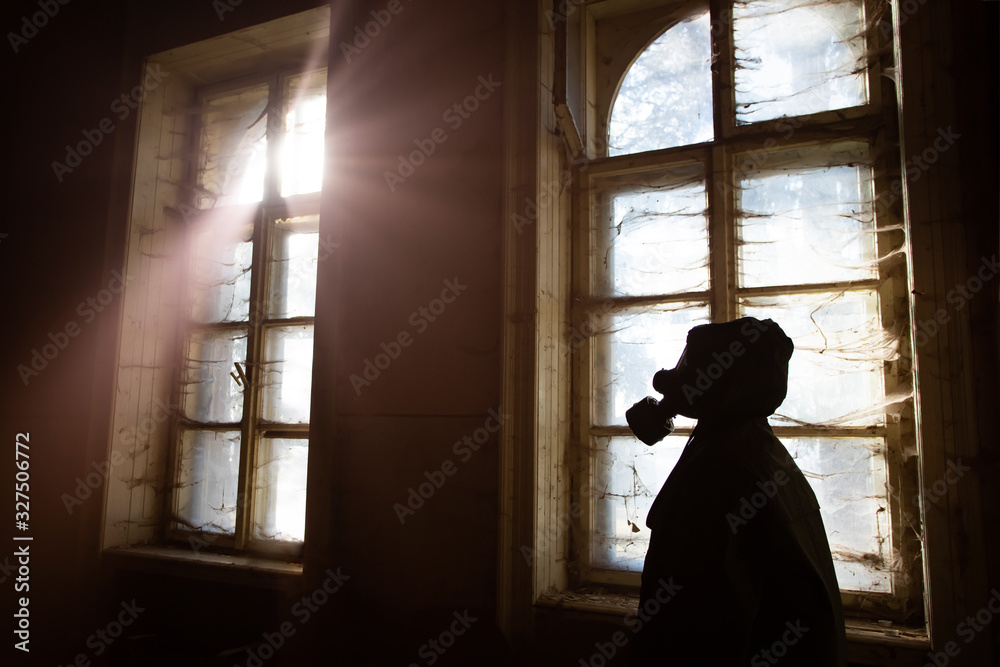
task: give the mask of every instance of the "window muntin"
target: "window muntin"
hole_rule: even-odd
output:
[[[195,204],[200,210],[191,224],[189,278],[190,323],[185,327],[180,391],[182,410],[176,427],[172,535],[183,538],[188,529],[221,535],[213,545],[266,551],[281,543],[300,545],[303,541],[319,231],[319,195],[322,179],[326,71],[322,70],[277,75],[261,81],[207,90],[201,97]]]
[[[835,117],[821,113],[847,108],[856,117],[881,113],[870,105],[862,4],[838,1],[813,12],[817,3],[783,2],[724,3],[713,34],[714,53],[735,53],[729,72],[717,73],[712,98],[714,118],[724,137],[689,146],[663,140],[665,124],[627,109],[644,92],[636,85],[625,102],[610,102],[608,157],[589,163],[585,193],[590,224],[587,272],[573,318],[577,328],[591,322],[590,346],[583,349],[575,376],[581,388],[582,490],[589,497],[588,538],[575,544],[585,582],[638,583],[620,574],[640,571],[647,541],[645,514],[683,446],[692,421],[678,418],[678,433],[651,449],[633,439],[624,423],[624,408],[650,392],[652,373],[677,361],[689,326],[709,319],[721,321],[745,315],[776,319],[795,342],[787,399],[771,422],[813,484],[822,505],[841,586],[846,591],[893,593],[902,577],[890,518],[887,485],[899,418],[913,419],[906,398],[910,381],[898,362],[905,326],[894,310],[892,295],[906,292],[885,258],[896,253],[876,221],[873,190],[880,161],[874,137],[861,125],[838,134],[822,125]],[[682,207],[671,207],[674,219],[646,203],[662,201],[663,174],[682,167],[702,174],[680,183],[705,193],[705,235]],[[787,60],[802,43],[798,36],[772,37],[787,16],[814,40],[789,74]],[[655,51],[681,26],[698,26],[703,9],[674,24],[648,47]],[[645,72],[637,78],[630,69],[623,78],[622,92],[630,80],[663,82]],[[745,86],[756,81],[787,80],[786,88]],[[633,154],[659,148],[678,150],[636,160]],[[674,326],[652,314],[670,309]],[[629,141],[621,141],[623,119],[629,119]],[[738,83],[726,100],[726,80]],[[647,229],[662,219],[665,231]]]

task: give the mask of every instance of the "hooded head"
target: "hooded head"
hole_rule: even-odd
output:
[[[659,371],[653,378],[653,387],[665,396],[663,403],[679,414],[696,419],[768,417],[784,400],[787,389],[788,364],[794,344],[775,322],[746,317],[728,322],[696,326],[688,332],[686,346],[675,369]]]

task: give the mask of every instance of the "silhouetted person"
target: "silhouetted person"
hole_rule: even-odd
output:
[[[629,425],[640,439],[650,445],[669,434],[675,414],[699,420],[682,454],[651,507],[646,522],[652,533],[643,571],[638,618],[630,652],[631,665],[786,666],[846,666],[846,639],[839,588],[817,500],[807,481],[766,421],[785,398],[792,342],[772,320],[744,319],[695,327],[688,333],[687,345],[675,369],[658,371],[652,384],[665,398],[640,401],[627,414]]]

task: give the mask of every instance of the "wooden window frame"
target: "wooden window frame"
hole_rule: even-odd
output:
[[[173,482],[172,435],[179,408],[174,372],[181,339],[177,323],[185,319],[180,304],[186,303],[182,284],[167,285],[162,278],[169,273],[184,275],[178,251],[183,239],[177,228],[189,207],[190,143],[195,127],[191,109],[196,108],[199,90],[252,74],[272,75],[288,69],[292,63],[326,63],[330,37],[330,7],[319,7],[145,57],[141,65],[164,72],[163,83],[148,91],[138,111],[134,142],[117,156],[129,173],[128,217],[123,261],[126,284],[121,306],[110,431],[109,461],[116,469],[106,480],[101,549],[115,561],[157,571],[185,572],[183,563],[226,572],[241,572],[255,582],[255,572],[282,581],[302,575],[298,556],[279,549],[266,553],[209,555],[201,542],[173,548],[167,544],[169,489]],[[286,199],[287,210],[271,212],[278,217],[295,215],[308,199],[309,211],[318,206],[319,194]],[[256,244],[253,252],[264,251],[263,244]]]
[[[649,305],[662,302],[653,298],[601,298],[594,283],[597,240],[593,196],[601,179],[690,164],[703,165],[708,199],[710,288],[703,292],[678,295],[661,303],[705,300],[713,322],[737,318],[739,297],[878,289],[881,321],[906,331],[908,314],[905,308],[906,279],[897,266],[880,267],[880,272],[895,277],[838,283],[760,288],[738,287],[736,251],[738,179],[745,156],[829,144],[835,141],[855,141],[869,145],[873,152],[884,149],[884,133],[895,134],[895,107],[881,103],[884,96],[877,65],[865,69],[868,102],[858,107],[738,125],[733,94],[735,67],[721,65],[734,62],[730,6],[722,0],[707,3],[647,3],[660,6],[621,14],[599,9],[584,16],[583,48],[599,53],[589,79],[596,91],[589,95],[583,125],[594,130],[579,142],[597,153],[579,167],[576,183],[573,321],[574,331],[594,333],[591,318],[594,310],[609,312],[625,305]],[[675,24],[705,9],[711,12],[712,53],[719,54],[712,68],[715,139],[704,143],[615,156],[606,155],[607,124],[619,84],[631,65],[649,43]],[[590,567],[589,546],[595,520],[592,500],[596,471],[590,444],[592,437],[631,434],[626,427],[595,427],[590,414],[598,339],[587,335],[575,351],[574,380],[575,427],[572,442],[575,486],[570,500],[583,508],[572,548],[576,586],[603,585],[634,592],[639,588],[639,574]],[[890,563],[905,563],[905,569],[891,571],[893,593],[842,591],[846,612],[873,620],[889,619],[911,627],[923,619],[920,540],[899,502],[889,497]],[[887,419],[883,426],[812,429],[796,426],[773,426],[777,436],[878,436],[886,438],[886,475],[892,488],[919,488],[915,470],[905,468],[904,450],[913,450],[915,427],[911,401],[898,421]],[[886,396],[908,388],[911,364],[908,338],[900,343],[900,359],[884,364],[883,375]],[[890,210],[876,210],[877,256],[886,256],[903,242],[899,222]],[[893,156],[889,150],[874,162],[875,192],[871,206],[888,187]],[[869,38],[878,39],[877,30],[869,30]],[[864,10],[874,12],[871,2]]]
[[[262,437],[285,437],[309,440],[309,423],[273,423],[265,421],[261,415],[265,333],[267,329],[285,326],[315,326],[315,315],[280,318],[267,316],[270,305],[270,284],[276,223],[284,219],[319,215],[322,191],[282,197],[276,166],[280,162],[288,79],[299,75],[326,70],[324,66],[303,72],[298,68],[287,68],[264,76],[258,75],[210,85],[196,92],[199,101],[211,96],[259,85],[268,85],[267,162],[263,195],[260,202],[201,210],[188,216],[195,222],[199,216],[222,214],[232,211],[241,216],[253,208],[251,239],[253,249],[248,319],[239,321],[199,324],[189,321],[181,323],[177,338],[179,342],[175,366],[175,405],[181,405],[188,355],[185,343],[196,332],[247,330],[247,356],[243,369],[243,411],[242,420],[232,423],[208,423],[189,420],[178,410],[173,421],[168,468],[174,477],[180,474],[181,432],[186,431],[240,431],[240,459],[235,526],[233,536],[189,529],[177,521],[165,529],[165,541],[182,546],[198,545],[211,550],[279,558],[300,563],[304,543],[263,540],[253,538],[253,517],[256,511],[258,487],[257,480],[259,449]],[[176,501],[176,490],[164,496],[164,516],[172,517]],[[201,156],[197,126],[191,137],[190,155]],[[195,174],[197,167],[192,163],[188,173]]]
[[[569,492],[574,483],[568,461],[570,370],[566,354],[572,347],[570,276],[573,164],[588,157],[582,141],[593,115],[572,113],[588,108],[585,101],[575,107],[567,94],[565,58],[568,43],[556,28],[562,20],[579,20],[583,3],[541,0],[537,3],[515,3],[507,14],[505,132],[507,149],[504,254],[503,405],[513,415],[501,433],[500,543],[497,614],[499,626],[514,645],[530,652],[538,627],[574,629],[582,619],[575,611],[624,629],[623,615],[635,612],[635,597],[571,589],[567,555],[574,514]],[[913,512],[922,526],[925,626],[909,629],[868,622],[847,622],[851,662],[880,664],[923,665],[929,649],[943,647],[976,600],[985,598],[987,565],[981,552],[983,529],[975,519],[983,507],[978,482],[974,478],[949,488],[947,495],[930,504],[912,486],[895,489],[902,498],[920,499]],[[950,374],[972,372],[962,348],[971,344],[970,309],[952,311],[934,339],[913,349],[917,452],[909,452],[905,466],[924,483],[943,478],[950,460],[975,458],[979,449],[971,378],[953,380]],[[917,189],[898,163],[883,176],[903,188],[890,209],[906,231],[907,273],[911,293],[905,296],[910,323],[933,320],[950,289],[967,277],[965,240],[955,235],[953,218],[963,209],[954,197],[956,157],[948,154],[943,169],[924,173]],[[892,37],[881,57],[891,56],[894,66],[881,72],[893,79],[892,101],[906,98],[910,103],[898,108],[899,136],[884,136],[885,143],[899,142],[901,155],[914,155],[933,142],[955,105],[929,106],[918,101],[930,85],[937,95],[959,94],[947,76],[947,64],[928,61],[926,49],[947,50],[935,41],[938,28],[958,19],[960,13],[946,5],[906,12],[893,0],[881,34]],[[987,655],[990,649],[982,640],[963,649],[963,655]],[[958,542],[967,546],[961,568],[955,550]]]

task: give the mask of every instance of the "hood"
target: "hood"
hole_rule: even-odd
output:
[[[659,371],[653,379],[654,389],[672,397],[678,414],[701,420],[706,418],[763,417],[771,415],[784,400],[787,390],[788,364],[794,347],[791,340],[774,321],[746,317],[728,322],[696,326],[688,332],[685,349],[675,369]]]

